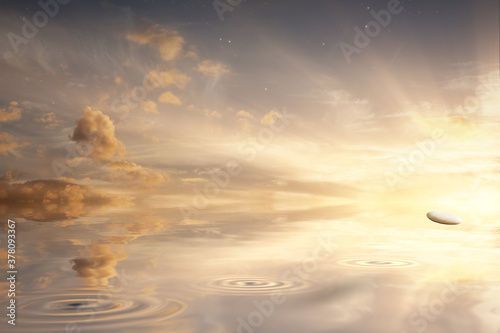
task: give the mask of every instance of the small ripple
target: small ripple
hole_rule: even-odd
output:
[[[382,259],[378,258],[362,258],[354,259],[349,259],[338,260],[338,264],[344,266],[361,268],[380,269],[396,269],[416,267],[420,264],[415,261],[404,259],[392,259],[386,258]]]
[[[308,287],[307,283],[305,281],[301,282],[297,279],[297,281],[287,281],[277,280],[261,277],[221,277],[206,281],[197,281],[191,284],[193,288],[204,292],[223,293],[238,295],[253,294],[271,294],[279,292],[295,292]]]
[[[166,299],[162,300],[150,297],[132,296],[120,294],[114,294],[107,292],[99,293],[78,292],[69,294],[49,295],[38,295],[24,300],[20,308],[23,314],[23,322],[28,325],[73,323],[82,324],[89,328],[100,328],[113,327],[168,319],[182,312],[187,308],[187,304],[177,299]]]

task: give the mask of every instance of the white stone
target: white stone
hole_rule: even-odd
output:
[[[453,214],[440,211],[431,211],[427,213],[427,217],[431,220],[435,222],[443,224],[454,225],[462,223],[462,219],[459,217]]]

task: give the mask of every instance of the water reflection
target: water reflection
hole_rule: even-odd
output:
[[[465,227],[452,229],[426,223],[424,214],[418,228],[389,223],[364,209],[340,206],[319,209],[252,214],[208,211],[196,221],[179,220],[172,212],[159,209],[140,213],[136,211],[94,212],[92,216],[54,223],[40,223],[20,218],[18,224],[25,246],[21,252],[23,277],[19,302],[20,325],[15,330],[19,332],[65,332],[69,331],[94,332],[233,332],[246,333],[284,332],[353,333],[370,332],[409,333],[423,331],[435,333],[462,332],[494,332],[500,328],[500,292],[498,288],[498,228]],[[334,211],[336,219],[326,219],[327,214]]]
[[[264,294],[287,293],[299,291],[308,287],[305,281],[297,280],[292,281],[276,280],[260,277],[219,277],[221,278],[209,279],[205,279],[192,284],[192,286],[201,291],[207,293],[222,293],[236,295],[253,295]]]
[[[387,269],[408,268],[418,266],[418,262],[412,261],[411,260],[397,259],[382,258],[378,259],[373,258],[369,259],[343,259],[337,262],[341,265],[356,268]]]
[[[112,251],[110,246],[108,245],[94,243],[90,247],[90,251],[93,257],[87,258],[77,258],[70,260],[73,264],[72,269],[76,271],[80,277],[84,279],[84,284],[87,286],[97,286],[102,285],[107,286],[110,278],[116,276],[115,267],[118,261],[126,258],[126,254],[122,252],[118,252],[116,253]]]
[[[109,290],[78,290],[60,294],[48,294],[34,295],[18,309],[23,313],[23,326],[34,327],[41,325],[47,329],[56,329],[58,324],[67,324],[82,325],[81,328],[87,330],[110,329],[130,325],[148,324],[153,321],[165,320],[182,312],[187,308],[187,304],[178,299],[162,299],[158,297],[147,297],[139,295],[126,295],[122,293],[114,293]]]

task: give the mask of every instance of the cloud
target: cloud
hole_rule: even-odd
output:
[[[17,148],[25,146],[30,144],[28,142],[20,143],[14,141],[12,135],[8,133],[4,132],[0,132],[0,154],[5,155],[9,152],[11,152]]]
[[[61,124],[61,120],[57,118],[53,112],[49,112],[44,114],[37,118],[36,117],[36,121],[41,123],[46,124],[44,128],[47,129],[52,129],[57,127]]]
[[[22,173],[18,171],[8,171],[2,176],[0,176],[0,182],[11,182],[16,179],[23,174],[24,173]]]
[[[112,180],[117,180],[117,179],[130,181],[139,182],[145,185],[155,185],[163,183],[168,179],[162,172],[158,172],[153,170],[140,167],[140,168],[119,173],[111,173],[107,176]]]
[[[248,119],[244,118],[239,118],[238,121],[239,126],[242,130],[244,132],[249,132],[252,127],[252,125]]]
[[[168,178],[164,173],[145,168],[135,163],[126,161],[112,161],[104,166],[113,170],[121,170],[117,172],[108,173],[107,177],[112,180],[116,180],[118,179],[122,180],[139,182],[143,184],[151,185],[164,183]]]
[[[189,45],[188,48],[188,50],[185,55],[186,58],[197,61],[199,60],[198,50],[197,50],[196,46],[192,45]]]
[[[111,246],[103,244],[94,243],[89,248],[91,256],[88,258],[77,258],[70,260],[73,264],[72,269],[76,271],[79,277],[83,278],[85,285],[89,287],[102,286],[108,286],[109,280],[117,275],[115,268],[118,262],[119,261],[124,259],[128,256],[123,252],[113,252]]]
[[[140,45],[146,45],[158,50],[161,56],[164,61],[171,61],[177,58],[181,54],[185,40],[179,35],[177,31],[169,31],[157,24],[153,25],[146,21],[147,26],[140,31],[128,34],[127,39]]]
[[[197,67],[197,70],[205,75],[210,76],[219,76],[225,74],[229,74],[230,70],[224,65],[220,63],[213,62],[208,60],[203,60],[205,61],[200,62]]]
[[[178,105],[182,105],[182,103],[180,99],[171,92],[169,91],[167,91],[159,96],[158,100],[163,103]]]
[[[150,100],[145,101],[141,102],[141,107],[143,111],[147,113],[158,114],[157,106],[155,102]]]
[[[282,118],[282,115],[279,113],[273,110],[270,111],[270,112],[265,115],[261,118],[260,122],[265,125],[271,125],[275,123],[276,119],[278,119]]]
[[[196,112],[203,113],[205,116],[210,117],[217,118],[221,118],[222,116],[219,112],[215,110],[211,110],[207,108],[201,109],[196,106],[192,104],[187,107],[187,110]]]
[[[169,86],[174,85],[180,89],[184,89],[187,84],[192,79],[186,75],[175,69],[169,70],[152,70],[145,76],[144,86],[154,88],[161,87],[165,87]]]
[[[19,102],[13,101],[8,106],[0,109],[0,123],[3,122],[7,122],[17,120],[21,118],[22,110],[19,106]]]
[[[91,144],[92,149],[90,154],[94,161],[107,161],[116,155],[116,156],[121,157],[125,152],[125,145],[115,137],[115,131],[113,122],[111,121],[109,117],[98,110],[93,110],[89,107],[85,107],[83,116],[77,120],[77,124],[70,139],[78,143]]]
[[[210,111],[210,110],[206,108],[202,110],[204,111],[202,112],[206,115],[204,116],[216,118],[220,118],[223,116],[220,113],[215,110]]]
[[[105,241],[114,244],[125,244],[142,236],[146,235],[150,235],[155,233],[161,230],[169,229],[171,227],[165,219],[152,216],[147,216],[148,213],[133,214],[131,219],[132,223],[122,224],[125,230],[125,234],[117,234],[115,233],[106,237]]]
[[[7,213],[11,216],[21,216],[27,219],[37,221],[53,221],[71,219],[86,215],[92,206],[100,205],[121,206],[129,206],[131,202],[131,197],[111,195],[103,193],[97,193],[90,187],[57,180],[37,180],[27,181],[23,183],[11,183],[12,175],[6,174],[0,182],[0,212]]]
[[[132,162],[124,161],[113,161],[109,163],[104,166],[115,170],[133,170],[142,169],[142,167]]]
[[[236,113],[237,116],[250,119],[254,119],[254,117],[250,112],[243,110],[241,110]]]
[[[2,132],[0,132],[0,154],[7,155],[7,151],[8,152],[20,146],[19,145],[19,144],[15,142],[11,142],[13,136],[8,133]]]

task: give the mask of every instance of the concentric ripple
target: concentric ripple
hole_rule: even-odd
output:
[[[296,292],[308,287],[305,281],[301,282],[297,279],[293,281],[288,281],[276,280],[260,277],[222,277],[200,282],[199,280],[191,285],[198,290],[211,293],[221,293],[238,295],[253,294],[272,294],[280,292]]]
[[[381,269],[394,269],[409,268],[419,266],[418,262],[413,261],[404,259],[397,259],[365,258],[351,259],[345,259],[338,261],[339,265],[358,268]]]
[[[173,299],[167,299],[161,300],[156,298],[106,293],[98,293],[76,292],[71,294],[53,295],[38,295],[30,298],[22,303],[20,310],[23,314],[23,322],[30,325],[72,323],[76,325],[84,325],[89,328],[103,328],[110,326],[130,325],[145,322],[150,323],[170,318],[182,312],[187,308],[187,304],[179,300]]]

